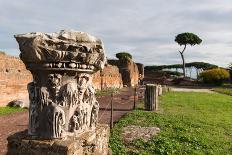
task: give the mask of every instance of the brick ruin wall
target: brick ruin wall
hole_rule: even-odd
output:
[[[0,53],[0,106],[3,106],[15,99],[25,101],[23,102],[28,102],[27,84],[32,81],[32,76],[30,72],[26,70],[25,66],[21,60],[17,57],[7,55],[3,53]],[[122,61],[118,60],[109,60],[105,68],[101,71],[96,72],[93,76],[93,83],[96,89],[117,88],[121,88],[126,85],[127,86],[134,86],[138,84],[140,79],[144,76],[143,64],[136,63],[131,60]]]
[[[131,87],[135,86],[139,84],[140,77],[140,73],[143,74],[143,68],[140,67],[142,66],[135,63],[135,62],[130,59],[114,60],[113,58],[112,60],[108,60],[108,62],[109,64],[117,66],[119,69],[120,74],[121,72],[123,84],[125,86]],[[142,74],[141,79],[143,76]]]
[[[136,64],[138,68],[140,81],[141,80],[144,78],[144,65],[140,63],[136,63]]]
[[[108,65],[102,70],[104,71],[99,71],[94,74],[93,77],[93,81],[95,88],[95,89],[99,89],[114,88],[121,88],[123,87],[123,83],[121,75],[119,72],[119,68],[116,66]]]
[[[10,56],[3,54],[5,53],[0,53],[0,106],[4,106],[11,101],[17,99],[17,100],[21,100],[25,102],[28,102],[27,84],[32,81],[32,77],[31,73],[27,70],[26,70],[25,66],[21,60],[17,57]],[[117,66],[107,65],[103,70],[102,72],[99,71],[93,75],[93,82],[96,89],[100,89],[102,88],[104,89],[112,87],[117,88],[121,88],[123,87],[123,83],[121,73],[120,74],[119,69]]]
[[[3,53],[0,53],[0,106],[6,105],[9,102],[16,99],[21,99],[19,100],[28,101],[27,85],[32,79],[31,73],[27,70],[26,70],[25,66],[19,58],[11,56],[8,56]]]

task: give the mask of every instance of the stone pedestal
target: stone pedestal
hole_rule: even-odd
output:
[[[144,101],[145,106],[145,110],[151,111],[155,111],[158,110],[158,86],[153,84],[147,84],[146,87]]]
[[[27,131],[20,132],[16,133],[15,134],[8,137],[8,150],[7,155],[107,155],[108,153],[109,128],[108,125],[98,124],[96,128],[96,130],[92,131],[86,132],[77,136],[68,136],[64,139],[44,140],[38,140],[40,139],[35,140],[30,136],[28,136]]]

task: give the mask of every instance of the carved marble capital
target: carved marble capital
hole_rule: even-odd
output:
[[[29,113],[29,126],[28,133],[36,138],[49,139],[58,138],[62,138],[68,135],[73,135],[82,133],[86,131],[95,129],[98,118],[99,105],[95,97],[95,90],[92,83],[92,74],[100,69],[103,69],[106,62],[104,47],[100,39],[98,39],[86,33],[72,30],[63,30],[56,33],[31,33],[15,35],[15,37],[19,44],[20,52],[21,50],[20,57],[25,64],[28,70],[30,70],[33,76],[33,82],[28,84],[28,89],[30,102]]]

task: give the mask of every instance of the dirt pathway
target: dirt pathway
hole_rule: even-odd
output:
[[[211,93],[215,93],[213,90],[212,92],[210,88],[185,88],[171,87],[172,92],[173,91],[180,92],[200,92]]]
[[[8,115],[0,116],[0,140],[1,138],[0,145],[0,155],[4,155],[6,153],[7,149],[7,138],[10,134],[27,129],[28,121],[28,112],[26,111],[27,112],[22,112],[10,114]],[[115,122],[119,119],[133,108],[133,90],[130,88],[123,88],[121,92],[120,93],[115,95],[114,98],[113,102],[115,110],[113,116]],[[99,119],[99,123],[104,123],[109,124],[110,122],[110,103],[111,99],[110,95],[102,97],[101,97],[97,99],[100,105]]]

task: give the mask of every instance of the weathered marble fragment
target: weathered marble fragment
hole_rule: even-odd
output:
[[[28,84],[28,89],[30,102],[29,111],[29,123],[28,134],[39,139],[49,139],[64,138],[69,135],[78,135],[81,133],[95,129],[98,119],[99,105],[95,97],[95,91],[92,82],[92,74],[97,71],[103,68],[106,62],[106,58],[103,45],[100,39],[94,37],[86,33],[72,30],[64,30],[54,33],[31,33],[15,35],[15,37],[19,44],[20,52],[21,50],[20,57],[25,64],[27,68],[33,74],[33,82]]]

